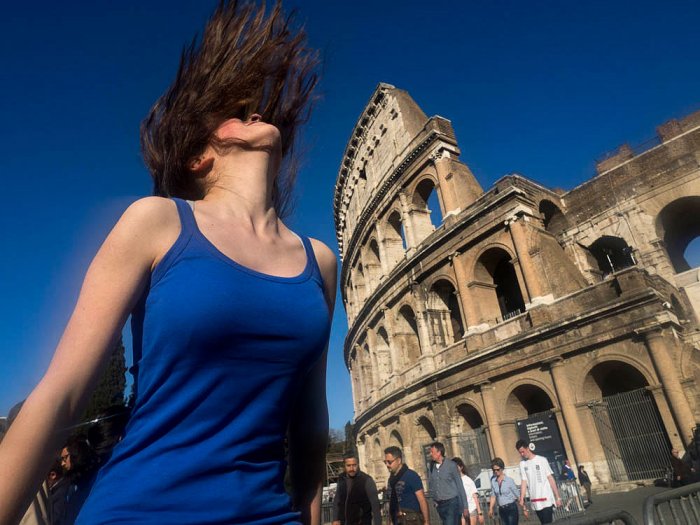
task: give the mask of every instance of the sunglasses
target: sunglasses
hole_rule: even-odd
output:
[[[491,469],[495,472],[500,472],[502,469],[498,467],[494,467]]]
[[[394,463],[399,458],[395,458],[392,460],[386,460],[383,462],[387,465],[390,465]]]

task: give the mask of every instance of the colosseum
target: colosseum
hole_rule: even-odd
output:
[[[566,457],[585,466],[596,484],[620,484],[661,477],[668,465],[670,447],[689,449],[700,414],[700,268],[691,268],[686,258],[688,245],[700,235],[700,112],[658,126],[656,142],[639,151],[625,145],[596,164],[597,175],[570,191],[553,190],[517,174],[508,174],[484,191],[468,167],[459,161],[460,151],[449,119],[427,116],[405,91],[380,83],[358,119],[346,147],[335,188],[334,207],[337,237],[342,260],[341,287],[349,325],[343,353],[353,386],[356,440],[362,467],[382,484],[387,478],[382,449],[394,444],[403,448],[407,464],[426,476],[425,446],[437,438],[448,446],[448,454],[461,456],[472,472],[489,467],[490,458],[497,455],[513,466],[519,459],[513,443],[520,437],[528,438],[556,469]]]

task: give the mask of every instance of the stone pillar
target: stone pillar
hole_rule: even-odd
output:
[[[561,408],[564,421],[572,448],[573,458],[570,458],[573,465],[584,464],[591,473],[592,466],[590,453],[578,414],[569,378],[566,375],[564,363],[563,359],[557,358],[549,363],[549,367],[558,400],[558,403]]]
[[[415,425],[406,414],[402,414],[399,418],[399,426],[401,430],[401,435],[403,438],[403,462],[408,464],[409,468],[416,470],[418,466],[413,464],[414,454],[413,448],[411,444],[414,443],[415,431]]]
[[[415,309],[417,330],[420,343],[422,356],[431,355],[432,357],[432,347],[429,327],[426,318],[427,314],[426,305],[426,299],[421,290],[421,285],[416,283],[412,285],[413,305]]]
[[[460,254],[457,253],[450,257],[457,285],[457,290],[460,299],[459,303],[463,314],[463,320],[465,333],[472,327],[478,324],[479,317],[469,287],[467,286],[468,278],[467,270]]]
[[[391,361],[391,372],[390,379],[393,384],[397,381],[394,377],[399,375],[403,367],[402,357],[398,355],[396,346],[393,341],[394,330],[393,319],[393,313],[388,307],[382,307],[382,314],[384,322],[384,325],[387,336]],[[397,388],[401,386],[400,384],[395,384]]]
[[[531,304],[535,299],[544,295],[537,271],[529,253],[527,240],[526,227],[523,216],[507,222],[512,240],[524,278],[524,285]]]
[[[494,396],[494,386],[490,382],[486,382],[479,385],[480,389],[487,423],[491,440],[492,450],[495,457],[499,457],[507,461],[507,453],[501,427],[499,421],[498,412]]]
[[[376,234],[380,257],[380,261],[382,276],[387,276],[390,271],[388,258],[385,245],[385,240],[384,233],[381,227],[376,226],[375,228]],[[383,224],[387,221],[380,222],[377,224]]]
[[[411,220],[411,204],[407,196],[402,190],[399,194],[399,199],[401,211],[403,231],[405,238],[407,251],[415,248],[417,244],[415,236],[414,226]]]
[[[644,333],[645,342],[666,395],[684,446],[688,445],[692,439],[692,431],[696,422],[680,383],[680,379],[675,366],[673,353],[675,342],[669,342],[660,329],[648,331]]]
[[[366,405],[365,400],[368,394],[367,384],[364,372],[362,349],[356,344],[354,348],[355,357],[354,370],[355,368],[358,385],[357,393],[358,391],[358,413],[363,412]]]
[[[460,209],[455,191],[452,174],[450,170],[450,161],[449,157],[444,157],[440,154],[438,154],[434,163],[436,170],[438,181],[438,187],[443,209],[443,218],[451,214],[459,213]]]

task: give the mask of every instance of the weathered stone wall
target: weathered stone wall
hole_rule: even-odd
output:
[[[335,216],[343,262],[341,284],[349,325],[344,352],[352,380],[357,441],[363,467],[382,483],[386,478],[382,449],[390,445],[402,446],[408,464],[425,474],[423,446],[439,438],[457,455],[467,442],[481,446],[481,463],[498,454],[511,464],[515,461],[516,421],[536,412],[551,410],[570,458],[586,465],[599,483],[613,481],[609,453],[595,426],[592,409],[603,397],[645,388],[661,418],[668,443],[683,448],[699,418],[700,342],[700,271],[683,269],[682,249],[693,236],[700,235],[700,214],[691,213],[700,202],[700,114],[659,127],[659,144],[640,153],[627,146],[598,164],[599,175],[569,192],[553,191],[518,175],[505,176],[484,193],[469,168],[459,161],[459,150],[449,120],[426,117],[407,93],[381,83],[362,114],[348,144],[336,187]],[[430,210],[428,199],[436,195],[440,210]]]

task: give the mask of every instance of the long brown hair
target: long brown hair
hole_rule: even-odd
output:
[[[284,216],[295,177],[294,161],[290,161],[298,125],[308,119],[312,92],[317,82],[315,70],[318,61],[316,52],[307,47],[304,29],[291,29],[292,17],[283,14],[280,0],[266,13],[265,5],[221,0],[207,24],[200,40],[194,39],[183,51],[176,78],[166,92],[158,99],[141,125],[141,143],[144,160],[153,178],[155,195],[197,199],[203,196],[204,189],[189,169],[190,160],[203,153],[208,144],[218,145],[213,140],[214,131],[228,118],[246,118],[253,113],[260,113],[265,121],[274,125],[280,130],[282,138],[283,169],[276,179],[273,191],[273,203],[279,215]]]

